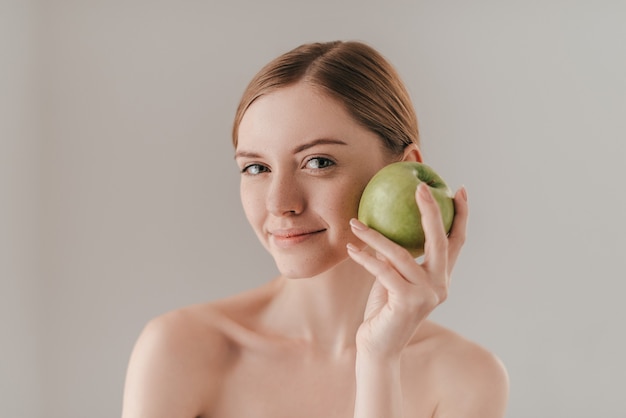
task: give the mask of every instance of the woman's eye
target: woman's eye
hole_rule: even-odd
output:
[[[243,174],[256,175],[263,173],[268,171],[268,168],[260,164],[249,164],[244,167],[241,171]]]
[[[319,157],[315,157],[310,159],[306,162],[306,168],[313,169],[321,169],[329,167],[335,164],[333,161],[327,158]]]

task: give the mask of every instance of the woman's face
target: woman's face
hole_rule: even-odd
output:
[[[236,160],[241,172],[240,194],[245,214],[261,242],[273,257],[280,272],[287,277],[310,277],[323,272],[347,258],[346,245],[349,241],[359,245],[349,226],[349,218],[356,217],[360,197],[365,186],[376,171],[391,162],[392,157],[383,147],[381,139],[375,134],[356,123],[340,103],[304,82],[292,86],[281,88],[256,100],[245,113],[240,124]]]

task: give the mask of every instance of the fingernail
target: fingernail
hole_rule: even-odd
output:
[[[463,187],[462,185],[461,190],[461,195],[464,201],[467,202],[468,200],[467,191],[464,185]]]
[[[430,192],[429,188],[424,182],[418,184],[418,191],[424,199],[428,201],[432,201],[432,196]]]
[[[368,227],[357,219],[356,218],[352,218],[350,221],[350,223],[351,227],[357,230],[359,230],[364,231],[368,229]]]
[[[357,248],[354,244],[351,243],[348,243],[346,246],[347,250],[351,252],[359,252],[358,246]]]

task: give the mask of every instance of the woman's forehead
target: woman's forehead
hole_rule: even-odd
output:
[[[284,87],[262,96],[253,102],[243,116],[239,128],[239,136],[238,147],[248,142],[255,143],[262,139],[270,137],[289,138],[291,143],[297,139],[305,141],[320,138],[328,138],[341,139],[363,133],[367,130],[357,123],[340,102],[327,94],[321,93],[320,90],[304,83],[300,83],[288,87]]]

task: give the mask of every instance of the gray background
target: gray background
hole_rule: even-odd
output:
[[[343,1],[227,1],[1,0],[0,11],[0,417],[110,417],[119,415],[126,364],[136,337],[148,319],[176,307],[223,297],[264,282],[276,273],[272,263],[248,227],[239,204],[238,176],[229,137],[234,108],[248,80],[266,61],[303,42],[340,39],[364,40],[380,50],[400,70],[414,99],[420,121],[425,158],[455,188],[464,184],[469,191],[471,214],[469,240],[457,267],[449,300],[434,313],[434,318],[496,352],[505,361],[512,382],[508,417],[625,417],[625,410],[624,254],[626,249],[624,178],[626,115],[626,6],[621,1]]]

